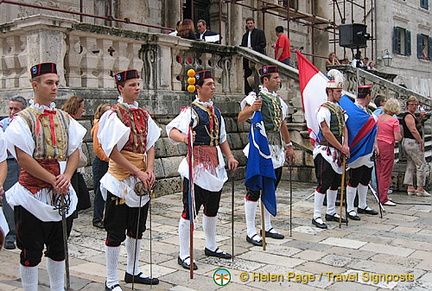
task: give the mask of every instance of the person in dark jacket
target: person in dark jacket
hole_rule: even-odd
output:
[[[253,18],[246,18],[246,26],[247,30],[245,34],[243,35],[241,44],[240,46],[249,48],[265,55],[266,38],[263,30],[255,28],[255,23]],[[253,72],[249,65],[249,61],[247,59],[243,59],[243,64],[245,72],[244,79],[245,77],[245,93],[247,94],[254,89],[249,83],[247,79]],[[255,74],[257,78],[253,78],[258,80],[258,76],[255,70],[254,76]],[[254,82],[257,83],[259,82]]]

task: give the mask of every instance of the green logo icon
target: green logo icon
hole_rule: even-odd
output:
[[[219,268],[221,269],[216,270],[213,275],[213,279],[216,284],[220,286],[226,286],[231,280],[231,275],[229,271],[223,268]]]

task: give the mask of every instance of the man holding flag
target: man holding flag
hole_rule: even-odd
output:
[[[350,169],[350,178],[346,189],[347,197],[347,209],[348,217],[353,220],[361,220],[357,213],[361,213],[373,215],[377,215],[379,213],[368,206],[366,201],[368,188],[374,163],[371,159],[373,151],[377,129],[377,118],[368,107],[371,100],[371,91],[372,85],[358,86],[358,95],[354,104],[346,95],[342,97],[340,104],[349,116],[355,116],[355,118],[346,120],[349,134],[348,137],[351,155],[347,165]],[[356,212],[354,206],[354,202],[357,192],[359,197],[359,204]]]
[[[183,180],[183,211],[179,223],[179,241],[180,251],[177,263],[186,269],[190,269],[190,264],[193,263],[193,269],[198,269],[196,262],[191,262],[190,245],[190,228],[196,214],[202,205],[204,209],[202,224],[206,240],[205,255],[227,259],[231,258],[231,254],[225,252],[219,249],[216,242],[216,231],[217,217],[223,184],[228,180],[222,153],[227,157],[229,169],[235,171],[239,163],[233,156],[228,143],[224,120],[218,108],[214,107],[213,102],[215,87],[214,79],[210,70],[206,70],[195,73],[197,97],[191,104],[181,109],[181,113],[166,126],[167,133],[171,141],[175,144],[184,143],[188,144],[188,132],[193,130],[193,139],[192,178],[189,177],[189,168],[188,157],[182,160],[178,170]],[[190,213],[189,202],[189,179],[193,179],[194,207],[195,213]]]
[[[327,211],[325,217],[327,221],[339,221],[339,215],[337,214],[335,205],[338,189],[341,184],[341,175],[344,170],[342,167],[342,154],[349,157],[348,134],[345,124],[347,117],[338,103],[342,95],[343,76],[338,70],[330,70],[328,75],[334,79],[327,82],[326,90],[327,96],[327,101],[320,106],[316,115],[320,130],[319,135],[320,138],[319,143],[314,149],[313,153],[316,175],[318,182],[318,186],[314,194],[314,212],[312,224],[319,228],[326,229],[328,225],[321,219],[321,208],[324,202],[325,194],[327,194]],[[342,218],[342,223],[347,221]]]
[[[255,221],[257,202],[260,197],[260,190],[264,191],[261,198],[266,208],[264,215],[265,223],[265,236],[277,239],[282,239],[285,237],[273,229],[270,218],[270,214],[276,216],[276,207],[275,190],[281,178],[282,171],[282,167],[287,158],[291,164],[295,162],[295,155],[287,126],[284,120],[287,115],[288,107],[283,100],[276,92],[280,87],[280,79],[277,66],[264,66],[259,70],[260,80],[262,84],[261,89],[257,96],[255,92],[252,92],[241,101],[241,111],[238,116],[238,121],[242,122],[253,118],[251,127],[250,142],[244,151],[248,158],[247,170],[245,183],[247,188],[247,194],[245,198],[245,211],[247,230],[246,241],[257,246],[262,246],[262,237],[256,233]]]

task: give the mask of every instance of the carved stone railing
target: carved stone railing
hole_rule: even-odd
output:
[[[388,98],[395,98],[401,101],[401,105],[404,109],[406,99],[410,96],[414,96],[429,107],[432,105],[432,100],[414,91],[394,83],[393,81],[397,75],[378,71],[369,71],[359,68],[355,68],[350,65],[340,65],[336,66],[329,66],[329,69],[334,68],[343,72],[347,81],[344,85],[344,89],[356,95],[356,89],[358,85],[373,85],[373,97],[379,94],[387,97]]]

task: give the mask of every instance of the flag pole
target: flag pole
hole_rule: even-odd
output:
[[[231,191],[232,189],[231,203],[232,207],[231,212],[231,221],[232,225],[231,232],[231,239],[232,247],[231,245],[232,250],[232,254],[231,261],[234,262],[234,258],[235,254],[234,249],[234,187],[235,181],[234,179],[235,175],[235,171],[231,170]]]
[[[292,188],[292,174],[293,166],[291,162],[289,165],[289,170],[290,188],[290,217],[289,236],[292,237],[292,197],[293,193]]]
[[[265,236],[266,238],[265,231],[265,220],[264,215],[265,217],[264,210],[264,204],[261,198],[261,223],[262,245],[263,251],[266,251],[266,241]],[[262,198],[262,191],[260,191],[261,196]]]
[[[376,174],[375,175],[375,177],[377,188],[376,186],[377,190],[375,191],[373,191],[371,186],[369,183],[369,188],[370,188],[378,203],[380,211],[380,216],[381,220],[383,218],[382,211],[383,206],[380,199],[381,194],[379,190],[379,184],[377,172],[377,165],[376,161],[377,157],[376,157],[375,153],[373,154],[374,170],[372,171],[372,175]]]
[[[193,138],[192,129],[193,121],[191,120],[189,127],[188,136],[188,140],[189,172],[189,187],[188,191],[189,209],[190,231],[190,240],[189,238],[190,243],[189,248],[190,248],[189,252],[190,256],[190,279],[193,279],[194,274],[193,269],[194,265],[193,246],[194,219],[193,203],[194,203],[194,193],[193,170]]]
[[[342,173],[341,184],[341,188],[340,207],[340,211],[339,224],[339,228],[341,228],[342,218],[342,212],[343,206],[344,192],[345,184],[346,166],[346,157],[347,156],[343,155],[342,160]]]

